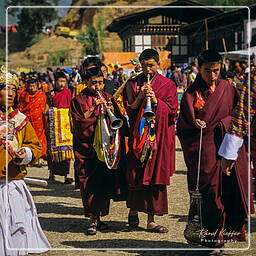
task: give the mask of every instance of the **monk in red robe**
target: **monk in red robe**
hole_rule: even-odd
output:
[[[83,202],[85,217],[90,217],[90,224],[87,229],[87,235],[95,235],[98,229],[106,228],[107,224],[101,221],[99,217],[109,215],[110,199],[118,201],[126,199],[127,189],[125,177],[125,151],[124,144],[125,118],[121,115],[117,105],[108,100],[109,95],[103,91],[103,74],[99,68],[95,67],[87,70],[85,77],[87,86],[77,97],[73,98],[70,109],[73,121],[73,133],[75,161],[75,169],[80,181],[80,189]],[[108,108],[114,113],[116,117],[122,118],[124,124],[120,131],[121,135],[119,159],[120,159],[116,169],[113,170],[105,164],[105,159],[100,157],[100,151],[103,142],[97,141],[97,131],[103,103],[106,103]],[[99,90],[102,95],[102,99],[97,96],[96,90]],[[106,122],[109,123],[109,117],[105,114]],[[104,135],[101,133],[100,138]],[[100,144],[100,147],[96,146]]]
[[[127,157],[127,170],[126,174],[129,190],[127,205],[130,210],[128,217],[129,226],[135,227],[139,225],[138,211],[148,214],[147,229],[153,232],[164,233],[168,232],[168,229],[155,223],[154,215],[163,215],[168,213],[167,187],[170,183],[170,177],[174,174],[175,168],[175,119],[178,105],[176,85],[169,79],[161,75],[157,71],[159,64],[159,56],[158,52],[152,49],[146,49],[141,54],[139,58],[143,71],[143,73],[132,79],[128,82],[124,94],[124,102],[130,121],[130,127],[129,150]],[[146,121],[142,116],[144,112],[145,104],[148,97],[151,102],[152,110],[155,114],[155,119]]]
[[[65,176],[65,184],[70,184],[73,182],[73,178],[70,177],[70,160],[73,159],[72,135],[71,132],[71,122],[69,116],[69,109],[71,101],[71,92],[67,88],[67,80],[66,76],[64,72],[58,72],[56,76],[55,83],[55,88],[46,94],[47,98],[46,106],[44,111],[45,117],[45,121],[47,133],[47,157],[48,167],[50,171],[49,180],[55,181],[55,175]]]
[[[33,127],[42,146],[42,156],[46,156],[46,147],[47,149],[44,121],[43,115],[46,103],[46,97],[45,93],[40,90],[38,90],[38,86],[37,81],[31,78],[32,79],[27,80],[26,83],[26,90],[21,93],[18,106],[21,112],[25,114],[29,119]]]
[[[218,154],[218,150],[230,123],[232,111],[236,105],[238,100],[238,94],[236,88],[230,85],[227,81],[219,79],[219,75],[221,66],[221,56],[217,53],[208,49],[199,56],[199,63],[200,71],[195,81],[187,90],[183,96],[180,107],[180,115],[177,124],[177,133],[184,153],[184,157],[188,172],[188,188],[190,195],[195,191],[197,181],[200,137],[200,130],[203,126],[202,149],[199,182],[199,190],[202,194],[202,227],[204,230],[204,237],[202,237],[201,244],[211,248],[221,248],[225,242],[231,239],[237,240],[242,238],[241,233],[246,222],[248,211],[248,169],[247,156],[244,146],[240,150],[237,162],[234,166],[234,172],[229,176],[222,174],[221,167],[221,158]],[[193,221],[196,211],[196,203],[192,200],[189,213],[189,221]],[[216,249],[211,252],[215,255],[220,255],[222,250]]]

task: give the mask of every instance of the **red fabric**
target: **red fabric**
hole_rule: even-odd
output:
[[[221,171],[221,159],[218,155],[218,151],[224,135],[228,128],[231,117],[232,111],[237,102],[238,96],[236,89],[224,80],[218,80],[216,89],[214,93],[208,96],[203,109],[199,111],[195,111],[193,105],[196,95],[195,91],[199,89],[204,91],[206,85],[199,76],[184,94],[180,106],[180,115],[177,124],[177,132],[184,154],[184,158],[188,171],[188,189],[190,193],[195,190],[197,175],[200,129],[196,128],[194,122],[196,118],[200,119],[206,122],[206,127],[203,131],[201,163],[199,188],[203,195],[202,209],[203,221],[203,226],[210,232],[216,232],[222,228],[227,228],[228,230],[239,231],[245,222],[248,212],[248,170],[247,155],[245,151],[245,146],[241,148],[237,161],[230,177],[223,175]],[[217,241],[207,245],[210,246],[219,246],[223,245],[223,237],[217,232]],[[190,220],[195,212],[194,204],[190,208],[189,218]],[[253,205],[250,210],[253,212]]]
[[[135,156],[139,159],[141,155],[144,145],[146,141],[148,130],[149,129],[147,125],[145,128],[145,130],[142,135],[142,136],[140,135],[139,130],[140,121],[141,121],[143,113],[144,113],[144,104],[143,107],[141,107],[138,117],[136,121],[133,133],[134,137],[133,145],[133,149]]]
[[[84,212],[87,217],[91,214],[102,216],[107,215],[109,211],[109,203],[111,198],[118,200],[124,200],[127,192],[124,169],[124,157],[125,153],[124,142],[124,126],[120,131],[122,137],[121,146],[121,158],[117,170],[109,170],[106,165],[106,164],[98,160],[97,155],[94,149],[93,145],[97,116],[99,113],[99,109],[96,109],[90,118],[85,119],[84,114],[92,105],[95,99],[90,93],[88,89],[84,89],[81,93],[72,100],[70,110],[73,121],[73,146],[75,158],[75,177],[80,180],[76,180],[76,187],[80,186],[81,193],[84,207]],[[122,118],[125,125],[125,118],[121,116],[118,106],[113,101],[115,117]],[[103,93],[105,100],[109,95]]]
[[[135,128],[136,121],[138,117],[138,110],[132,110],[129,105],[126,93],[124,93],[125,106],[130,119],[130,131],[129,148],[127,166],[127,180],[130,189],[137,189],[142,187],[145,185],[170,185],[170,176],[175,172],[175,118],[178,105],[176,84],[169,79],[157,73],[152,80],[152,87],[158,100],[158,104],[157,108],[153,108],[153,110],[156,114],[155,124],[156,132],[156,149],[153,153],[152,158],[148,160],[144,165],[135,157],[132,147],[134,140],[132,135]],[[139,92],[140,88],[147,80],[143,73],[130,80],[127,85],[132,88],[132,102],[135,100]]]
[[[45,131],[43,115],[46,103],[46,94],[39,90],[35,95],[31,95],[26,91],[22,92],[20,96],[20,98],[18,106],[21,112],[25,114],[29,119],[42,146],[42,155],[46,155],[46,147],[47,147]]]
[[[53,102],[53,107],[62,108],[68,108],[70,107],[70,103],[72,98],[70,90],[69,90],[66,88],[63,89],[63,90],[59,92],[55,92],[55,94],[52,94]]]

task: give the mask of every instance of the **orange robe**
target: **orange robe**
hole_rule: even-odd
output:
[[[45,108],[46,102],[46,97],[45,93],[39,90],[36,94],[32,95],[31,95],[26,91],[23,92],[20,96],[19,104],[18,106],[21,112],[25,114],[29,119],[31,123],[42,146],[42,156],[46,155],[46,151],[47,147],[45,131],[43,113]]]

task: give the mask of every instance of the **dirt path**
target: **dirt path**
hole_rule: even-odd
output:
[[[102,219],[110,225],[109,232],[99,232],[94,236],[86,236],[85,231],[89,220],[84,218],[79,190],[74,190],[74,185],[64,185],[62,176],[58,178],[56,183],[49,184],[47,188],[29,186],[36,204],[42,227],[53,248],[58,248],[41,255],[49,256],[58,255],[74,255],[78,256],[83,255],[141,255],[145,256],[158,255],[207,255],[206,251],[185,251],[181,248],[190,248],[183,236],[183,232],[186,222],[186,216],[188,209],[188,197],[186,185],[186,170],[181,150],[178,143],[176,151],[177,154],[176,173],[171,179],[171,185],[168,189],[169,201],[169,214],[165,216],[156,218],[157,223],[168,227],[170,232],[166,234],[158,234],[146,232],[145,228],[146,224],[146,215],[142,213],[139,214],[140,220],[140,224],[139,228],[132,230],[127,226],[127,217],[128,211],[124,202],[111,202],[110,214]],[[254,214],[251,224],[251,246],[250,250],[244,251],[226,251],[226,255],[256,255],[256,219]],[[30,168],[29,177],[48,178],[48,173],[47,168]],[[247,247],[247,243],[230,244],[226,247],[240,248]],[[93,250],[88,251],[87,248],[104,248],[99,251]],[[105,248],[114,248],[119,251],[108,250],[107,253]],[[151,248],[158,248],[165,249],[165,251],[155,250]],[[167,251],[174,247],[179,251]],[[144,250],[149,247],[149,251]],[[66,251],[62,250],[65,247]],[[125,249],[130,247],[130,250]],[[141,248],[141,250],[136,249]]]

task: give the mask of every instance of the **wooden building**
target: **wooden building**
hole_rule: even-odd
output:
[[[188,56],[195,56],[202,51],[206,49],[208,43],[208,48],[213,49],[219,52],[232,51],[236,51],[245,49],[249,46],[256,46],[256,4],[255,4],[250,7],[250,20],[248,20],[249,16],[248,8],[241,8],[233,10],[229,10],[223,13],[183,26],[180,31],[181,34],[187,36],[189,42],[188,47]]]
[[[170,51],[172,60],[176,63],[190,62],[192,58],[208,47],[219,52],[242,50],[248,48],[248,41],[250,41],[252,46],[256,45],[256,4],[250,6],[250,22],[248,19],[248,8],[244,8],[225,9],[225,11],[219,8],[209,8],[189,0],[179,0],[158,8],[154,8],[120,17],[114,20],[106,29],[110,32],[116,32],[123,41],[123,52],[140,52],[147,48],[152,48],[160,51],[165,50]],[[247,34],[250,26],[251,36]]]
[[[221,9],[209,8],[203,6],[197,7],[199,4],[189,0],[179,0],[161,7],[163,8],[156,8],[148,9],[144,11],[120,17],[114,20],[106,29],[110,32],[116,32],[123,41],[123,52],[140,52],[147,48],[153,48],[159,51],[167,50],[171,52],[172,60],[177,63],[187,62],[189,55],[188,48],[189,50],[189,45],[188,34],[180,34],[180,29],[184,26],[195,22],[199,20],[208,18],[222,13]]]

